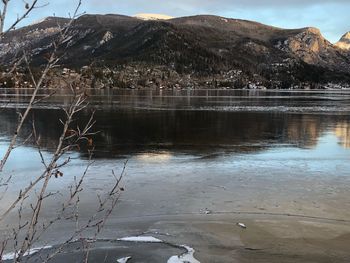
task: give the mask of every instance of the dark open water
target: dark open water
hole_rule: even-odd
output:
[[[320,143],[330,143],[341,152],[350,147],[350,91],[324,91],[296,92],[212,90],[177,90],[173,91],[115,90],[103,90],[101,91],[90,91],[89,106],[79,117],[77,122],[82,125],[90,115],[92,110],[96,110],[96,124],[93,130],[101,132],[94,138],[96,149],[96,158],[108,158],[131,157],[138,153],[165,151],[175,154],[182,153],[200,155],[207,155],[234,152],[252,153],[265,151],[271,148],[282,147],[307,149],[316,151]],[[51,98],[49,102],[39,104],[32,114],[38,131],[41,135],[43,147],[49,150],[53,148],[59,135],[61,126],[58,120],[62,115],[60,107],[69,103],[69,96],[63,92]],[[7,103],[7,108],[0,111],[0,141],[3,146],[14,130],[17,119],[17,111],[21,111],[31,91],[23,91],[19,94],[12,90],[0,90],[3,103]],[[23,133],[22,138],[31,131],[31,123],[28,123]],[[282,154],[288,154],[287,149]]]
[[[288,173],[297,173],[299,177],[314,175],[326,177],[349,176],[350,169],[350,91],[259,91],[237,90],[108,90],[89,90],[89,106],[77,116],[76,125],[82,126],[88,119],[94,109],[96,122],[93,130],[99,133],[93,137],[95,152],[94,157],[100,167],[104,167],[109,171],[116,166],[120,167],[124,160],[130,159],[128,173],[145,176],[155,169],[161,169],[161,174],[181,172],[185,166],[191,174],[209,163],[213,166],[212,177],[218,177],[233,169],[250,167],[258,171],[264,167],[269,170],[268,174],[277,174],[288,166]],[[63,117],[61,108],[69,103],[71,97],[65,92],[61,91],[47,101],[36,106],[31,115],[31,120],[35,121],[37,132],[41,138],[41,147],[47,156],[53,151],[61,130],[59,119]],[[3,152],[8,141],[16,126],[18,113],[22,111],[31,91],[1,90],[1,98],[6,107],[0,111],[0,152]],[[17,174],[31,174],[42,168],[37,149],[33,143],[29,142],[24,146],[15,150],[6,169]],[[76,163],[85,164],[87,157],[86,148],[83,144],[80,149],[72,153]],[[22,140],[32,132],[32,122],[28,121],[21,135]]]

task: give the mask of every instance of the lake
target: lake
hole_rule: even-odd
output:
[[[128,160],[123,183],[126,189],[114,214],[111,223],[123,225],[123,229],[110,231],[104,234],[109,236],[136,231],[130,221],[144,220],[151,223],[136,228],[146,230],[151,227],[180,234],[179,228],[172,228],[163,220],[192,220],[201,216],[244,215],[245,219],[252,220],[251,215],[277,217],[292,216],[316,220],[346,223],[350,215],[350,91],[269,91],[247,90],[111,90],[88,90],[89,106],[77,117],[76,124],[83,125],[95,109],[96,124],[93,130],[99,133],[93,138],[95,148],[94,161],[86,181],[85,198],[81,205],[83,218],[90,210],[96,193],[103,193],[108,187],[112,169],[119,173],[124,162]],[[63,116],[60,108],[69,104],[70,98],[67,92],[61,91],[45,102],[38,104],[33,111],[31,116],[41,137],[40,144],[46,159],[52,153],[60,133],[61,126],[59,120]],[[4,209],[11,198],[42,169],[37,148],[30,140],[26,145],[15,150],[4,173],[13,175],[14,179],[0,209]],[[3,152],[15,127],[18,116],[16,112],[22,110],[32,91],[1,90],[1,103],[7,107],[0,111],[0,152]],[[52,191],[66,191],[74,176],[79,176],[87,163],[88,157],[84,146],[70,154],[74,161],[64,169],[65,176],[49,186]],[[57,228],[55,238],[46,238],[52,242],[63,241],[66,225]],[[48,217],[54,213],[56,200],[51,200],[45,213]],[[28,121],[21,135],[22,140],[30,134],[32,125]],[[198,239],[187,239],[196,243]],[[3,231],[8,227],[0,226]],[[204,252],[202,257],[208,259]]]

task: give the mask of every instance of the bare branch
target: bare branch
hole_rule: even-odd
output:
[[[10,0],[2,0],[3,4],[3,9],[0,14],[0,39],[7,33],[16,28],[17,25],[26,18],[28,17],[28,16],[34,9],[43,7],[47,5],[47,4],[42,5],[38,7],[38,0],[33,0],[31,4],[26,3],[25,6],[25,10],[23,14],[18,16],[16,20],[5,30],[4,31],[4,26],[7,14],[8,6]]]
[[[72,92],[71,103],[63,109],[64,115],[60,121],[62,128],[56,147],[50,158],[45,157],[41,150],[40,141],[40,134],[36,131],[34,116],[32,123],[32,133],[25,139],[24,144],[33,138],[37,147],[44,169],[27,187],[19,191],[17,198],[10,203],[6,211],[0,214],[0,222],[17,210],[18,218],[18,223],[13,229],[14,262],[21,262],[33,246],[52,225],[62,220],[75,220],[76,228],[66,242],[42,262],[47,262],[63,249],[64,245],[68,244],[81,236],[84,231],[93,229],[95,238],[101,231],[116,205],[123,188],[119,187],[122,178],[125,172],[126,162],[119,177],[112,173],[115,179],[109,191],[98,196],[98,203],[94,214],[85,222],[81,223],[79,219],[79,212],[80,194],[83,190],[83,182],[92,164],[93,143],[92,136],[96,134],[92,129],[95,124],[93,111],[87,122],[79,127],[76,123],[77,114],[86,109],[88,105],[86,93],[80,91],[79,87],[74,83],[66,83]],[[38,98],[39,91],[43,87],[49,72],[57,66],[61,58],[58,53],[66,48],[65,44],[69,38],[70,30],[77,16],[82,1],[79,0],[77,7],[70,21],[65,26],[61,28],[57,39],[52,42],[52,50],[39,77],[35,76],[30,65],[30,55],[23,51],[23,55],[10,71],[15,72],[18,65],[23,62],[29,74],[30,81],[34,88],[28,104],[24,111],[19,113],[18,123],[7,149],[0,163],[0,173],[1,173],[13,149],[21,145],[17,141],[25,123],[34,105],[52,96],[55,91],[42,98]],[[63,176],[62,168],[69,164],[72,158],[66,154],[75,148],[80,149],[81,142],[87,143],[89,147],[89,162],[80,178],[75,178],[70,188],[67,200],[63,201],[61,209],[58,209],[58,215],[47,222],[42,219],[43,202],[62,193],[50,191],[49,186],[51,181]],[[2,0],[4,4],[3,9],[0,14],[0,38],[6,33],[15,28],[18,23],[27,17],[30,12],[37,7],[38,0],[32,0],[31,5],[26,5],[27,11],[21,16],[5,31],[3,29],[9,0]],[[1,242],[0,260],[6,246],[9,238]],[[24,210],[30,214],[28,218],[23,216]],[[8,182],[4,181],[0,187],[7,187]],[[86,253],[85,262],[87,262],[90,253]],[[34,201],[28,199],[34,197]]]
[[[33,93],[26,109],[19,121],[16,130],[13,135],[9,145],[3,157],[0,162],[0,172],[2,171],[10,155],[16,144],[18,136],[22,128],[24,123],[28,116],[33,106],[36,102],[37,95],[41,87],[49,72],[58,62],[56,55],[57,52],[62,43],[64,42],[68,35],[68,33],[78,13],[78,11],[81,5],[81,0],[80,0],[75,11],[73,16],[67,26],[60,33],[60,37],[58,41],[53,43],[54,49],[51,54],[45,67],[38,81],[36,81],[30,69],[29,70],[34,87],[35,87]],[[29,67],[28,59],[24,52],[23,58]],[[34,7],[37,1],[37,0],[33,2]],[[9,0],[5,0],[6,4],[7,4]]]

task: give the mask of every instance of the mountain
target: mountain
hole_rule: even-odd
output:
[[[338,45],[334,45],[325,39],[318,29],[312,27],[297,29],[284,29],[270,26],[250,21],[207,15],[175,18],[159,20],[150,15],[139,18],[120,15],[109,14],[107,15],[83,15],[77,19],[70,31],[71,36],[65,44],[65,48],[60,51],[65,54],[61,62],[65,67],[78,68],[91,64],[112,66],[130,63],[141,63],[152,66],[161,65],[175,70],[180,74],[214,75],[233,70],[241,70],[247,77],[252,77],[264,80],[275,80],[281,82],[295,83],[303,81],[317,82],[340,81],[350,81],[350,57],[349,52]],[[68,19],[50,17],[38,23],[18,29],[11,32],[0,41],[0,62],[5,65],[10,63],[22,50],[27,50],[32,56],[33,65],[39,66],[45,62],[45,55],[52,48],[50,44],[59,32],[59,25],[64,26]],[[348,35],[341,41],[347,43]],[[153,18],[145,21],[145,17]]]
[[[347,50],[350,51],[350,31],[348,32],[342,36],[340,40],[336,43],[336,46],[340,48],[341,49]]]

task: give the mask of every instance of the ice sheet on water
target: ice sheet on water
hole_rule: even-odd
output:
[[[213,106],[203,107],[197,108],[201,110],[216,111],[241,112],[282,112],[303,113],[307,112],[311,113],[320,112],[350,112],[350,107],[346,106],[338,107],[340,106],[284,106],[279,106]]]

